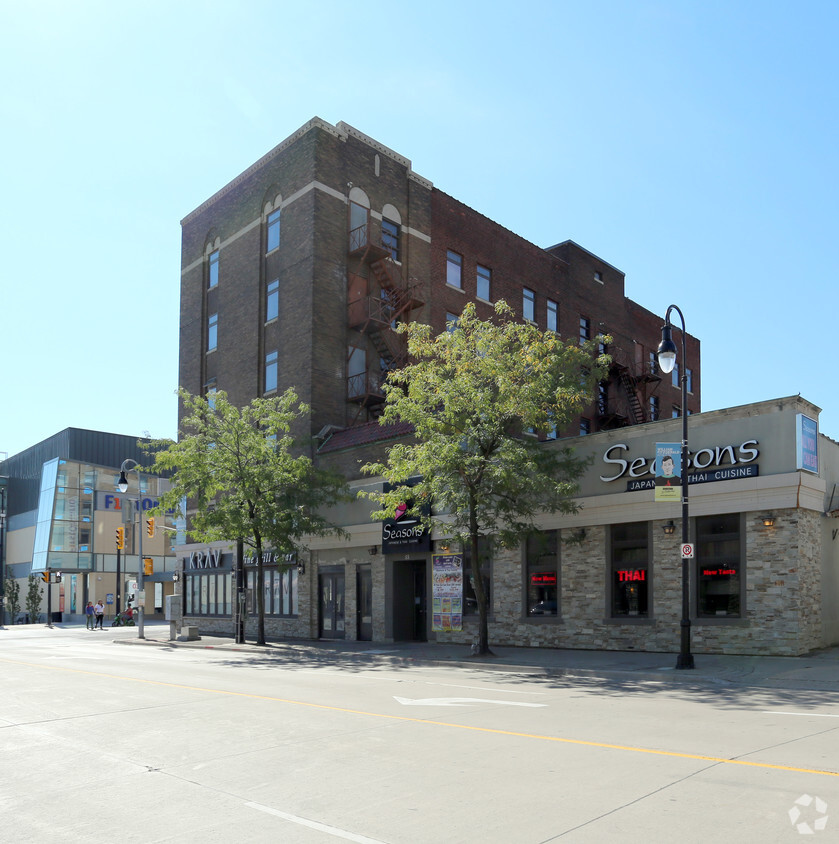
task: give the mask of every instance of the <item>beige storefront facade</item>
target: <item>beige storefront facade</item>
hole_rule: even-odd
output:
[[[800,397],[790,397],[690,416],[690,536],[694,557],[689,562],[693,652],[796,655],[839,642],[839,490],[839,444],[817,433],[819,408]],[[570,446],[592,462],[580,482],[579,511],[573,516],[544,514],[538,522],[539,534],[516,549],[495,549],[481,565],[491,594],[490,642],[500,645],[678,652],[681,613],[681,505],[654,500],[656,444],[680,442],[681,420],[670,419],[567,440],[550,447]],[[383,540],[383,525],[369,521],[369,502],[356,501],[335,514],[350,538],[314,541],[291,565],[269,563],[267,635],[271,638],[345,638],[385,642],[416,639],[469,644],[477,638],[469,578],[464,576],[461,599],[442,596],[438,574],[442,563],[460,558],[459,549],[443,535],[395,546]],[[187,621],[208,632],[231,630],[231,600],[208,601],[209,595],[234,595],[231,549],[217,555],[218,566],[207,568],[204,548],[192,545],[177,549],[190,607],[184,606]],[[202,594],[201,577],[215,578]],[[253,608],[252,576],[246,593]]]

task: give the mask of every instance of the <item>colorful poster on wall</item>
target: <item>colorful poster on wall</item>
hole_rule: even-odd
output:
[[[656,443],[655,473],[655,493],[654,500],[668,502],[681,501],[681,443]]]
[[[462,631],[463,572],[462,567],[463,555],[432,555],[432,631]]]

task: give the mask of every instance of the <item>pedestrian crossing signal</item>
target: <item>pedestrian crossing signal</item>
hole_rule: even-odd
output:
[[[120,527],[116,529],[116,549],[120,550],[124,549],[124,539],[125,531],[124,527]]]

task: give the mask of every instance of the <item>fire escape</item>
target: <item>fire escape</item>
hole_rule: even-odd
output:
[[[364,411],[372,418],[378,418],[385,400],[384,384],[389,373],[402,367],[407,361],[407,343],[404,335],[397,334],[395,330],[399,322],[409,322],[411,312],[423,305],[421,285],[417,279],[403,279],[400,266],[394,261],[391,247],[373,243],[369,234],[369,222],[351,230],[349,234],[349,257],[357,260],[358,272],[348,274],[348,327],[368,339],[377,356],[374,361],[367,361],[367,349],[350,348],[348,356],[347,400],[359,407],[351,424],[356,424]],[[361,352],[361,363],[353,360],[353,355]]]
[[[660,376],[645,362],[640,362],[635,365],[625,362],[621,349],[611,349],[613,359],[608,380],[602,383],[600,392],[597,398],[598,426],[600,430],[608,430],[641,423],[648,421],[647,402],[649,395],[660,381]],[[618,407],[610,407],[607,399],[608,387],[614,383],[618,392],[624,399]]]

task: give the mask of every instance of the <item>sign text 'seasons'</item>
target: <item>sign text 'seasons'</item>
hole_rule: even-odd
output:
[[[753,463],[760,455],[757,440],[746,440],[738,446],[731,445],[700,449],[689,455],[688,465],[693,471],[688,477],[691,484],[757,476],[759,467]],[[655,488],[655,458],[638,457],[630,460],[628,453],[630,447],[622,442],[609,447],[603,455],[603,462],[616,468],[613,475],[601,475],[600,480],[608,483],[623,478],[627,478],[627,491]]]

